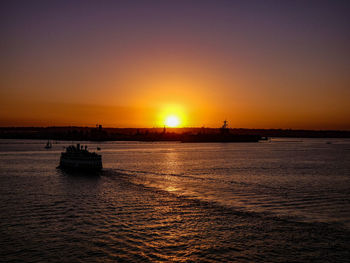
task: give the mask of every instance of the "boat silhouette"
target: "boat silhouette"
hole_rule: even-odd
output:
[[[66,170],[82,171],[93,172],[97,172],[102,170],[102,159],[101,155],[97,154],[94,152],[90,152],[87,150],[87,146],[84,147],[79,144],[75,145],[77,146],[72,145],[66,148],[66,151],[61,153],[59,168]]]
[[[208,134],[204,133],[192,134],[187,134],[183,136],[182,137],[181,142],[187,143],[194,142],[222,142],[226,143],[233,142],[258,142],[263,139],[260,135],[243,134],[231,134],[229,129],[227,120],[225,120],[222,126],[219,130],[219,133]]]
[[[46,149],[51,149],[52,148],[52,144],[50,140],[48,140],[46,145],[45,148]]]

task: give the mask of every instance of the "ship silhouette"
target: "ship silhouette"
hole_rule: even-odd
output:
[[[66,148],[66,151],[61,153],[59,168],[66,170],[82,171],[97,172],[102,169],[102,160],[101,155],[97,154],[94,152],[89,152],[86,145],[84,149],[80,144],[75,145],[77,146],[72,145]]]
[[[209,134],[202,132],[195,134],[187,134],[183,136],[182,137],[181,142],[186,142],[184,143],[193,142],[221,142],[225,143],[234,142],[258,142],[263,139],[262,136],[258,135],[251,135],[247,134],[245,135],[235,134],[231,134],[228,126],[228,122],[226,119],[223,123],[223,124],[219,130],[219,133],[213,133]]]

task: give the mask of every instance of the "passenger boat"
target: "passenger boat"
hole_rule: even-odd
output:
[[[94,152],[90,152],[87,150],[87,146],[84,147],[79,144],[75,145],[77,146],[72,145],[66,148],[66,151],[61,153],[60,162],[59,168],[68,170],[85,171],[89,171],[94,172],[102,170],[102,159],[101,155],[97,154]]]

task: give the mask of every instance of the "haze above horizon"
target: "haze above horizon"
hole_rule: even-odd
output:
[[[1,10],[0,39],[0,126],[94,126],[97,122],[110,127],[160,127],[164,125],[171,127],[219,127],[225,118],[229,121],[230,127],[350,130],[350,10],[350,1],[192,1],[22,1],[3,1]]]

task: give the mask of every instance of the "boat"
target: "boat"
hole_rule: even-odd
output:
[[[52,148],[52,144],[50,140],[48,140],[46,145],[45,148],[46,149],[51,149]]]
[[[217,142],[221,143],[240,142],[258,142],[263,139],[260,135],[250,134],[234,134],[230,133],[230,129],[228,127],[228,122],[225,120],[223,124],[219,129],[219,133],[205,133],[191,134],[187,134],[182,137],[181,142],[187,143],[192,142],[198,143],[201,142]]]
[[[90,152],[87,150],[87,146],[84,147],[79,144],[75,145],[72,145],[66,148],[66,151],[61,153],[59,168],[66,170],[84,171],[97,172],[102,170],[102,159],[101,155],[97,154],[94,152]]]

